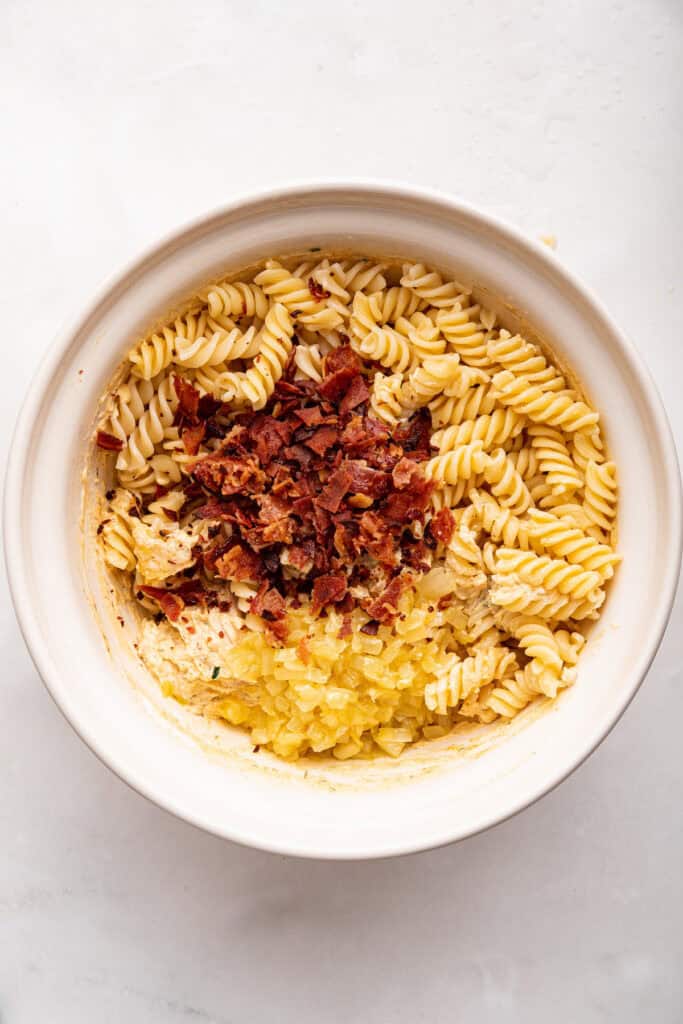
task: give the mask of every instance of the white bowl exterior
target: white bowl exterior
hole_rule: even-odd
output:
[[[650,665],[668,618],[680,565],[680,488],[674,446],[655,388],[632,349],[596,302],[543,248],[466,206],[433,194],[395,187],[339,185],[284,190],[236,204],[181,231],[136,262],[102,294],[50,352],[33,385],[17,428],[7,477],[5,530],[7,561],[18,617],[40,673],[66,716],[99,756],[130,784],[162,806],[215,833],[267,849],[320,857],[371,857],[406,852],[467,836],[516,812],[556,784],[594,748],[624,710]],[[134,335],[207,278],[271,254],[305,249],[312,245],[408,256],[444,267],[521,309],[540,334],[575,371],[602,414],[610,451],[618,466],[620,486],[619,547],[624,559],[581,662],[578,682],[551,711],[515,730],[481,757],[446,755],[439,771],[417,772],[396,786],[313,785],[302,772],[255,771],[243,758],[213,758],[159,719],[116,667],[118,654],[108,657],[84,588],[80,552],[80,474],[96,403]]]

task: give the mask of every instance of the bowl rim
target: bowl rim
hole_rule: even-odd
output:
[[[370,178],[299,180],[275,187],[246,191],[169,231],[136,254],[105,280],[76,316],[69,319],[46,350],[30,382],[14,428],[5,475],[3,538],[9,588],[19,627],[35,667],[53,701],[74,730],[102,762],[137,793],[179,818],[218,837],[273,853],[324,859],[367,859],[408,854],[446,845],[485,831],[521,812],[558,786],[582,764],[611,731],[639,690],[661,643],[673,606],[680,572],[683,537],[680,472],[673,434],[657,386],[639,353],[596,296],[546,246],[497,216],[482,210],[467,201],[438,190],[390,180]],[[662,461],[666,486],[666,505],[675,557],[667,561],[655,610],[650,615],[649,642],[631,669],[630,681],[605,722],[586,732],[586,740],[573,760],[525,791],[507,810],[465,829],[446,823],[438,839],[410,836],[390,847],[356,847],[339,852],[325,847],[303,849],[296,843],[269,839],[249,830],[207,820],[178,806],[173,796],[150,785],[121,763],[109,756],[71,702],[43,638],[26,581],[21,510],[29,448],[38,412],[50,382],[74,339],[92,317],[143,271],[157,262],[173,248],[182,247],[194,233],[207,231],[230,214],[286,200],[351,194],[371,200],[381,194],[462,215],[532,256],[579,294],[610,331],[622,359],[640,385]]]

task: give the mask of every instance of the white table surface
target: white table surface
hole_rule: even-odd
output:
[[[511,220],[532,236],[552,231],[559,239],[558,257],[594,288],[644,351],[680,439],[683,429],[681,141],[683,10],[680,0],[424,1],[248,2],[5,0],[0,6],[0,259],[4,369],[0,418],[3,457],[24,387],[62,320],[116,267],[166,230],[250,187],[303,176],[392,176],[453,191]],[[620,724],[588,762],[554,793],[509,823],[454,847],[393,861],[342,864],[306,862],[249,851],[201,833],[143,801],[102,766],[65,723],[44,690],[24,648],[3,583],[0,613],[0,1021],[4,1024],[119,1022],[401,1022],[453,1020],[483,1022],[677,1022],[683,1019],[683,871],[681,736],[683,681],[680,601],[650,676]]]

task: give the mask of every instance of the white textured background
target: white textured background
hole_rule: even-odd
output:
[[[5,449],[24,387],[60,323],[106,275],[166,230],[245,189],[303,176],[387,175],[455,192],[511,220],[532,235],[551,231],[559,237],[559,257],[599,293],[647,358],[681,439],[681,343],[683,12],[682,0],[478,0],[247,2],[0,0],[0,281],[3,365],[0,434]],[[680,602],[650,677],[619,726],[584,767],[549,797],[511,822],[455,847],[400,860],[361,864],[308,863],[252,852],[201,834],[142,801],[106,770],[71,732],[42,688],[20,638],[3,583],[0,627],[0,1020],[4,1024],[311,1022],[473,1021],[488,1024],[679,1022],[683,1019],[682,650]]]

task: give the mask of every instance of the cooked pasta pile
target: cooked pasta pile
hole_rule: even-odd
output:
[[[597,414],[537,345],[496,325],[494,314],[480,307],[468,288],[422,265],[328,258],[315,261],[271,260],[249,280],[223,282],[203,289],[185,314],[139,342],[129,353],[125,381],[114,390],[96,441],[112,462],[115,479],[98,532],[106,563],[125,577],[143,613],[139,653],[169,696],[248,731],[253,743],[286,758],[328,752],[341,759],[381,752],[396,756],[412,741],[446,735],[457,722],[510,719],[539,695],[551,698],[574,681],[586,623],[598,618],[616,564],[616,471],[606,454]]]

